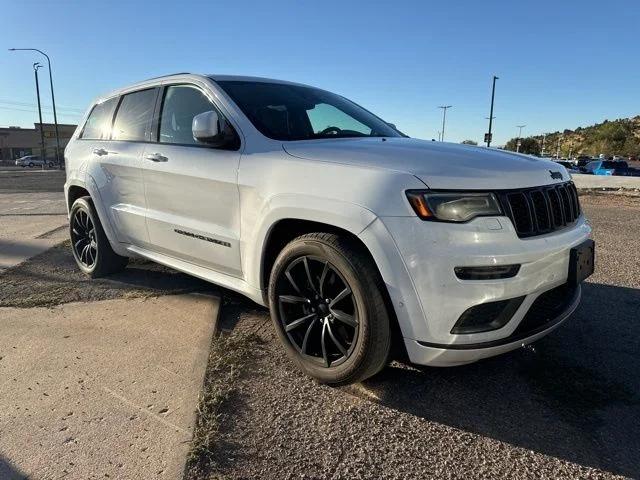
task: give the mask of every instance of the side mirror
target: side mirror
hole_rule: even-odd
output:
[[[237,136],[234,130],[224,119],[219,116],[217,112],[212,110],[204,112],[195,116],[192,122],[192,132],[194,139],[199,142],[208,144],[215,147],[223,147],[233,143]]]
[[[397,130],[397,128],[395,124],[393,123],[387,122],[388,126],[389,126],[395,130]]]
[[[204,143],[211,143],[216,141],[220,135],[219,117],[216,111],[208,111],[197,115],[193,118],[192,125],[192,133],[195,140]]]

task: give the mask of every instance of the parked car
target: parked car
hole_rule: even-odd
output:
[[[360,381],[378,372],[389,361],[392,345],[413,363],[438,366],[461,365],[512,350],[541,338],[563,323],[580,303],[580,282],[593,272],[594,244],[574,186],[565,168],[552,162],[510,152],[408,138],[384,121],[342,96],[297,83],[248,77],[179,74],[138,83],[96,100],[66,146],[66,201],[69,212],[72,252],[79,268],[93,278],[124,269],[129,257],[144,257],[239,292],[270,309],[273,324],[287,353],[302,370],[323,383],[342,384]]]
[[[33,168],[34,167],[41,167],[44,165],[52,168],[55,164],[51,161],[47,161],[42,159],[36,155],[27,155],[29,156],[24,156],[16,160],[15,163],[16,166]]]
[[[580,173],[580,170],[576,168],[575,164],[573,162],[569,161],[556,161],[557,164],[561,165],[566,168],[569,173]]]
[[[589,162],[593,161],[593,158],[589,156],[583,155],[581,155],[576,158],[575,165],[578,168],[586,166]]]
[[[636,176],[639,172],[635,169],[630,169],[626,161],[598,160],[591,162],[584,167],[584,173],[596,175],[605,175],[628,176]]]

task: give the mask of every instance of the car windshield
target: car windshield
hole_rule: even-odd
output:
[[[288,84],[247,81],[216,81],[220,86],[240,108],[258,130],[269,138],[285,141],[330,138],[361,137],[397,137],[403,135],[385,122],[366,110],[341,96],[315,88]]]

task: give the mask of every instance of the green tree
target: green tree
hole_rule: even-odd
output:
[[[520,138],[521,143],[520,150],[519,148],[520,153],[536,155],[540,154],[541,147],[540,142],[536,139],[532,137],[525,138]],[[505,146],[505,150],[516,151],[517,149],[517,138],[512,138],[507,142]]]

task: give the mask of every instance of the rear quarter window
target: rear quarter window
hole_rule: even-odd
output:
[[[150,129],[156,96],[157,89],[153,88],[127,94],[123,96],[117,111],[112,130],[111,139],[115,140],[138,141],[143,141],[149,138]]]
[[[118,97],[114,97],[103,102],[95,105],[89,115],[81,133],[79,138],[88,139],[101,140],[108,139],[110,134],[114,110],[117,104]]]

